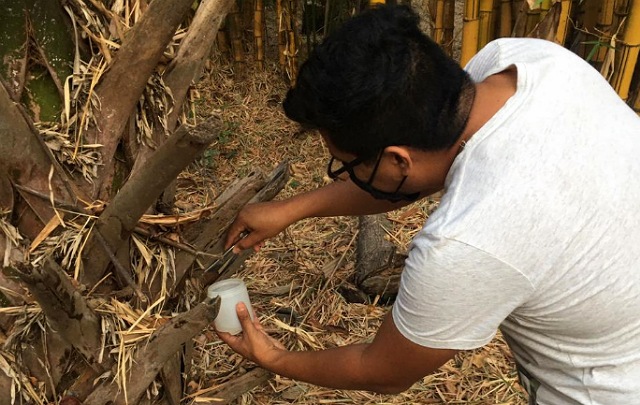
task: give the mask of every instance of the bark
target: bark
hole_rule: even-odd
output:
[[[396,247],[385,238],[385,234],[384,228],[390,229],[390,224],[384,214],[359,217],[359,229],[357,245],[355,276],[356,284],[360,285],[362,281],[382,271],[390,266],[396,251]]]
[[[223,238],[225,231],[241,208],[263,188],[266,182],[265,177],[262,173],[254,172],[232,184],[215,200],[214,204],[218,208],[210,217],[195,224],[186,230],[183,235],[184,240],[189,241],[194,250],[214,254],[220,254],[223,250]],[[176,278],[173,285],[169,288],[171,292],[177,291],[182,284],[185,276],[197,258],[187,252],[181,251],[176,254],[175,263]],[[216,258],[204,257],[198,260],[204,269],[214,262]]]
[[[161,371],[161,376],[165,393],[166,402],[170,405],[179,405],[183,395],[183,390],[181,370],[182,362],[182,356],[180,352],[171,357],[163,367]]]
[[[384,303],[394,299],[398,292],[401,273],[403,269],[406,256],[402,255],[396,255],[390,265],[382,271],[365,279],[359,284],[359,288],[366,294],[371,297],[380,296]]]
[[[217,315],[219,308],[220,300],[216,297],[216,301],[208,300],[200,304],[188,312],[176,316],[153,333],[147,342],[143,342],[136,353],[127,383],[127,393],[121,392],[117,384],[109,383],[100,386],[84,401],[84,405],[123,405],[127,403],[136,404],[147,388],[153,381],[166,363],[186,343],[213,321]]]
[[[179,173],[205,149],[217,135],[222,124],[218,118],[211,118],[197,127],[190,130],[183,126],[176,131],[154,154],[144,167],[127,181],[121,190],[100,216],[94,229],[104,238],[105,243],[114,253],[127,241],[129,236],[146,210],[158,197],[167,185],[177,177]],[[94,236],[88,243],[83,252],[83,271],[80,278],[82,283],[92,286],[102,278],[111,260],[108,253]]]
[[[216,392],[211,395],[213,398],[208,401],[201,402],[202,404],[207,405],[209,404],[224,405],[231,403],[242,395],[267,382],[274,375],[270,372],[261,368],[254,368],[254,369],[246,373],[241,376],[222,385]]]
[[[289,165],[286,161],[276,167],[269,176],[269,179],[267,183],[248,203],[253,203],[272,200],[285,186],[289,178]],[[204,285],[208,285],[217,280],[223,280],[233,276],[240,268],[246,259],[254,253],[252,249],[247,249],[239,254],[239,256],[232,264],[222,271],[215,272],[210,274],[211,279],[205,279]]]
[[[233,0],[206,0],[201,3],[190,26],[186,36],[181,43],[177,54],[163,74],[163,80],[166,87],[170,90],[173,101],[173,108],[168,115],[166,125],[167,131],[172,132],[176,126],[191,83],[198,81],[205,58],[209,55],[215,40],[215,36],[223,20],[233,4]],[[155,146],[141,145],[138,152],[132,172],[133,174],[145,165],[154,148],[162,144],[165,140],[165,129],[156,122],[152,136]],[[165,211],[172,206],[175,190],[175,181],[170,186],[163,195],[162,202]]]
[[[39,136],[22,107],[13,102],[4,86],[0,86],[0,170],[15,184],[48,196],[52,194],[55,199],[70,205],[76,205],[76,197],[80,194],[71,182],[50,151]],[[35,237],[54,214],[50,201],[24,193],[20,193],[22,198],[16,202],[16,211],[21,215],[17,224],[22,233],[31,238]],[[51,181],[47,180],[52,166],[54,171]]]
[[[383,301],[387,302],[394,299],[398,292],[400,277],[406,256],[396,253],[396,246],[386,239],[384,228],[389,228],[390,224],[384,215],[363,216],[359,217],[359,228],[356,257],[355,282],[364,295],[346,289],[341,293],[352,302],[362,302],[365,296],[371,297],[380,296]]]
[[[18,269],[10,268],[10,275],[17,277],[25,284],[40,306],[46,317],[47,321],[51,328],[59,333],[62,338],[77,350],[92,364],[97,364],[101,345],[101,331],[99,318],[89,306],[83,296],[72,284],[65,272],[52,259],[47,259],[42,268],[30,268],[26,265],[17,265]]]
[[[179,290],[187,274],[198,259],[198,267],[194,270],[193,277],[201,279],[204,285],[210,284],[220,277],[226,278],[234,274],[254,251],[250,250],[243,251],[224,272],[209,271],[203,274],[203,270],[209,267],[216,259],[205,255],[196,256],[193,252],[207,253],[213,255],[220,255],[224,249],[224,241],[227,229],[234,219],[240,209],[247,203],[270,200],[274,198],[285,185],[289,177],[289,163],[284,161],[270,173],[267,181],[261,173],[253,173],[243,179],[237,181],[230,186],[215,200],[213,205],[218,208],[212,212],[210,217],[195,224],[184,232],[183,237],[194,248],[190,251],[183,249],[176,254],[176,277],[169,289],[171,295]],[[151,288],[151,296],[155,297],[160,290],[160,284],[158,280]]]
[[[547,13],[531,32],[527,34],[528,37],[537,38],[553,41],[555,40],[559,22],[560,16],[562,9],[562,2],[556,2]]]
[[[209,55],[219,28],[234,2],[233,0],[203,0],[200,5],[190,26],[187,35],[181,44],[176,57],[171,63],[164,74],[164,82],[171,90],[174,101],[174,107],[168,118],[168,122],[175,126],[181,111],[181,106],[186,97],[187,92],[192,82],[197,81],[201,73],[204,60]]]
[[[96,124],[88,135],[89,142],[105,145],[101,150],[104,163],[112,162],[117,147],[128,119],[143,92],[149,78],[156,67],[166,47],[179,25],[183,21],[193,2],[192,0],[154,0],[149,6],[138,23],[129,31],[109,68],[96,88],[96,93],[100,101],[101,108],[96,117]],[[109,200],[112,193],[113,165],[107,164],[98,168],[98,177],[95,183],[95,187],[90,194],[95,197],[100,197],[104,200]]]
[[[14,205],[14,197],[11,182],[7,173],[0,170],[0,210],[3,210],[7,212],[12,212]],[[4,252],[1,249],[0,252]]]

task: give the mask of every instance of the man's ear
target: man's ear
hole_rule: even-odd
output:
[[[408,147],[404,146],[389,146],[384,149],[384,153],[390,158],[392,163],[398,167],[401,171],[403,175],[407,175],[413,165],[412,155]]]

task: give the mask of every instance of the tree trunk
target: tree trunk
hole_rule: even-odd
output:
[[[153,156],[142,169],[126,182],[124,186],[105,210],[100,217],[94,231],[102,236],[112,252],[116,252],[128,238],[147,208],[152,204],[171,181],[208,146],[218,134],[222,124],[217,118],[211,118],[192,130],[182,127],[157,150]],[[111,259],[102,244],[94,238],[88,244],[84,251],[83,260],[83,271],[80,280],[87,285],[92,286],[100,280],[104,274]]]
[[[397,254],[395,245],[385,238],[385,228],[390,229],[390,223],[383,214],[359,217],[359,229],[357,245],[355,277],[355,281],[358,287],[369,296],[379,295],[385,299],[391,299],[397,294],[400,276],[406,256]]]
[[[88,142],[104,145],[101,150],[104,165],[99,167],[95,186],[89,193],[106,201],[117,190],[112,190],[113,170],[112,162],[123,131],[128,119],[144,90],[150,76],[156,67],[166,47],[179,25],[184,19],[193,2],[192,0],[154,0],[149,6],[141,18],[128,33],[108,70],[95,90],[100,100],[100,110],[96,115],[96,124],[87,135]]]
[[[51,206],[50,201],[37,196],[33,193],[23,192],[25,188],[41,195],[49,197],[69,205],[76,205],[76,196],[80,195],[77,189],[71,182],[48,148],[39,136],[37,131],[30,122],[22,107],[13,102],[4,86],[0,86],[0,169],[15,185],[23,187],[22,191],[17,189],[22,198],[17,203],[16,209],[20,216],[18,223],[19,230],[29,237],[34,238],[55,213]],[[54,171],[49,182],[50,171]]]

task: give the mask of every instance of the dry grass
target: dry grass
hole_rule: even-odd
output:
[[[372,338],[390,306],[348,304],[337,291],[337,286],[351,278],[355,263],[354,249],[357,223],[354,218],[338,217],[305,220],[293,225],[282,234],[267,242],[263,250],[249,260],[238,276],[246,281],[254,306],[266,328],[293,350],[321,349],[365,341]],[[192,209],[207,203],[231,181],[257,168],[269,171],[285,158],[291,162],[292,179],[277,198],[283,198],[321,186],[329,181],[324,172],[328,154],[317,134],[301,132],[297,126],[286,119],[280,106],[287,87],[278,73],[249,71],[240,76],[224,63],[218,63],[199,88],[196,120],[212,114],[218,115],[227,123],[228,129],[214,147],[181,177],[181,204]],[[375,395],[368,392],[331,390],[278,377],[238,399],[239,404],[319,403],[400,404],[418,403],[477,404],[526,404],[525,397],[517,383],[512,357],[504,341],[499,336],[485,348],[461,354],[441,368],[439,372],[416,383],[410,390],[395,396]],[[194,365],[196,389],[221,384],[243,373],[248,364],[209,332],[197,339],[200,356]],[[388,234],[403,251],[438,202],[429,199],[388,215],[394,227]],[[296,317],[292,323],[285,315],[291,313]],[[203,394],[196,402],[205,401],[208,394]]]

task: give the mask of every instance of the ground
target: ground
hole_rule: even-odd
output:
[[[248,260],[243,270],[237,275],[247,283],[253,305],[266,328],[292,350],[320,349],[371,340],[390,306],[348,304],[337,291],[339,284],[349,281],[354,269],[357,222],[353,217],[307,219],[293,225],[282,234],[267,242],[263,250]],[[188,190],[207,190],[204,199],[213,198],[232,181],[256,169],[268,172],[284,159],[291,163],[291,180],[276,199],[281,199],[322,185],[329,181],[325,173],[328,155],[317,133],[303,131],[284,116],[281,106],[288,85],[273,65],[265,71],[246,70],[241,74],[224,62],[217,61],[194,94],[197,99],[196,120],[215,114],[225,121],[227,129],[209,151],[181,177],[182,191],[181,205],[198,204],[198,192]],[[319,403],[398,404],[526,404],[526,398],[518,384],[513,362],[509,349],[499,335],[484,348],[462,354],[400,395],[388,396],[359,391],[330,390],[278,377],[244,395],[237,402],[241,404]],[[211,387],[233,379],[253,366],[234,353],[211,332],[199,340],[200,359],[193,370]],[[388,230],[389,238],[403,250],[437,204],[437,199],[425,200],[388,215],[394,228]],[[206,401],[207,393],[203,391],[195,397],[197,403]],[[286,315],[292,313],[296,318],[291,323]]]

